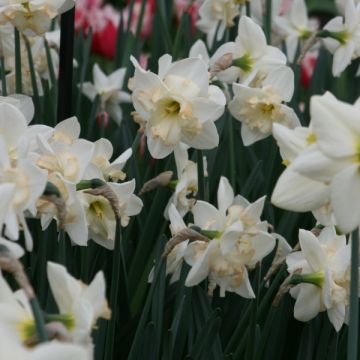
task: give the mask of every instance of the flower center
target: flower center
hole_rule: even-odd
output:
[[[165,104],[164,110],[167,116],[175,116],[179,114],[181,106],[180,107],[180,103],[174,100],[170,100],[168,104]]]

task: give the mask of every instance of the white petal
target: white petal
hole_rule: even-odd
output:
[[[175,234],[180,231],[186,228],[186,226],[183,219],[173,204],[172,203],[169,207],[168,216],[169,214],[169,219],[171,223],[171,226],[170,224],[172,234]]]
[[[327,92],[324,96],[313,96],[311,100],[311,115],[314,131],[317,137],[317,141],[319,148],[323,151],[325,155],[336,158],[354,155],[360,131],[360,122],[358,121],[360,114],[360,110],[350,105],[337,100]]]
[[[219,136],[215,125],[212,121],[208,121],[202,124],[202,129],[200,134],[193,137],[186,136],[183,134],[181,141],[196,149],[212,149],[218,146],[219,142]]]
[[[227,227],[222,236],[220,242],[222,253],[225,254],[229,253],[239,239],[243,230],[243,225],[241,221],[238,221],[234,223]]]
[[[298,320],[306,322],[312,319],[320,312],[321,306],[321,289],[314,285],[310,284],[299,284],[300,290],[295,304],[294,311],[294,317]]]
[[[222,231],[225,219],[219,211],[212,205],[204,201],[198,200],[192,210],[194,217],[194,221],[195,225],[200,227],[201,229]]]
[[[264,81],[264,86],[268,85],[274,87],[276,91],[281,97],[283,101],[288,102],[290,101],[293,95],[294,89],[294,74],[290,67],[284,66],[280,66],[271,72],[270,72]]]
[[[187,276],[185,283],[185,285],[189,287],[197,285],[207,277],[209,272],[209,265],[210,258],[212,254],[213,249],[217,246],[216,241],[212,240],[208,245],[205,251],[201,255],[195,262]],[[186,253],[184,257],[186,261]]]
[[[330,190],[329,187],[320,182],[315,181],[304,177],[295,172],[289,167],[280,176],[275,186],[271,199],[272,204],[276,206],[290,211],[303,212],[314,210],[328,203]]]
[[[343,233],[349,233],[359,226],[360,222],[360,177],[358,165],[354,164],[340,172],[334,177],[331,183],[331,201],[337,224]]]
[[[335,305],[331,308],[326,310],[330,321],[333,325],[336,331],[339,332],[345,320],[345,304],[340,303]]]
[[[311,268],[315,272],[323,270],[327,265],[327,259],[323,249],[320,244],[317,238],[311,231],[308,231],[301,229],[299,231],[299,241],[303,254]]]
[[[219,211],[225,216],[226,214],[226,210],[232,205],[234,198],[234,192],[230,184],[228,179],[226,177],[222,176],[219,183],[217,195],[217,199]]]
[[[51,290],[61,313],[72,313],[73,303],[80,299],[81,289],[81,284],[69,274],[64,266],[48,261],[47,266],[47,274]]]
[[[95,87],[98,91],[106,87],[108,80],[107,76],[106,76],[97,63],[95,63],[93,67],[93,79]]]

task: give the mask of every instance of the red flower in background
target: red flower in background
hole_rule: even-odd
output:
[[[113,59],[115,55],[117,35],[118,28],[111,22],[107,22],[103,29],[93,34],[92,45],[92,51],[109,59]]]
[[[304,88],[308,88],[311,82],[312,77],[315,69],[318,57],[318,51],[313,51],[306,53],[306,54],[301,63],[301,83]]]

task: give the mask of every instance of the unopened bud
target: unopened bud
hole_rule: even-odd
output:
[[[216,74],[227,69],[233,65],[233,54],[231,53],[226,53],[217,60],[210,70],[210,74],[211,78],[215,76],[216,76]]]
[[[31,285],[27,277],[22,264],[12,253],[5,245],[0,245],[0,269],[7,272],[11,273],[20,287],[23,289],[28,299],[30,300],[34,298],[35,294]]]
[[[209,238],[194,230],[190,228],[184,228],[173,236],[166,244],[165,247],[162,257],[164,259],[168,256],[175,247],[182,242],[187,240],[192,241],[196,241],[196,240],[200,241],[209,242],[210,240]]]
[[[159,187],[163,187],[168,186],[171,181],[173,175],[173,171],[166,171],[161,173],[157,176],[155,178],[151,179],[144,184],[139,193],[139,195],[143,195],[145,193],[153,190]]]

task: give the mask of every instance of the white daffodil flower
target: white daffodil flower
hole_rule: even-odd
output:
[[[76,140],[78,140],[80,133],[80,125],[78,120],[75,116],[64,120],[60,122],[54,127],[49,126],[41,124],[31,125],[27,128],[26,134],[25,136],[29,143],[29,151],[31,154],[38,153],[42,153],[42,148],[39,144],[38,136],[40,135],[42,139],[47,141],[50,144],[54,144],[73,145]]]
[[[74,319],[74,326],[71,330],[74,342],[77,343],[87,345],[91,344],[90,334],[98,318],[101,317],[106,319],[110,319],[110,312],[105,295],[105,280],[103,272],[99,271],[95,277],[89,285],[85,285],[81,281],[77,280],[69,274],[64,266],[51,262],[47,262],[47,274],[51,290],[60,313],[70,316]]]
[[[222,177],[219,184],[218,193],[218,210],[212,205],[203,201],[198,201],[192,210],[195,224],[205,236],[212,238],[209,242],[201,241],[194,241],[187,246],[184,256],[185,261],[192,267],[186,280],[186,286],[194,286],[209,276],[209,290],[211,294],[216,285],[220,285],[220,295],[225,297],[225,291],[233,291],[244,297],[250,298],[254,297],[248,277],[247,268],[252,267],[264,257],[271,252],[275,245],[275,239],[267,232],[267,223],[260,220],[265,198],[260,199],[252,204],[239,195],[235,197],[232,189],[227,179]]]
[[[279,67],[268,75],[264,81],[261,88],[253,88],[239,84],[233,84],[234,98],[229,104],[229,109],[234,118],[242,122],[241,133],[242,139],[245,146],[249,146],[255,142],[265,138],[272,134],[272,128],[274,123],[280,123],[290,128],[301,125],[294,111],[283,103],[291,100],[294,89],[294,76],[292,70],[287,67]]]
[[[272,194],[271,201],[275,206],[288,210],[300,212],[315,211],[319,213],[323,213],[329,201],[330,190],[327,182],[314,180],[306,176],[300,174],[294,170],[294,163],[297,164],[297,158],[310,147],[316,143],[316,137],[311,128],[299,127],[290,129],[280,124],[273,124],[273,135],[277,142],[283,162],[286,168],[278,179]],[[322,224],[326,225],[329,221],[325,221],[325,215],[319,219]]]
[[[0,314],[1,324],[7,327],[7,333],[11,334],[15,338],[20,342],[24,342],[36,334],[36,327],[35,323],[29,302],[23,290],[20,290],[13,292],[0,271]]]
[[[48,176],[48,181],[57,187],[60,193],[62,201],[61,207],[62,214],[59,214],[59,210],[52,201],[45,198],[40,198],[37,203],[37,210],[40,216],[42,229],[45,230],[50,224],[53,219],[63,226],[65,231],[67,232],[72,242],[80,246],[86,246],[88,239],[88,226],[85,213],[79,193],[76,190],[76,184],[66,180],[59,173],[50,173]]]
[[[107,181],[122,181],[126,178],[126,174],[122,171],[127,161],[132,155],[132,149],[130,148],[125,151],[121,154],[114,160],[110,164],[110,159],[113,154],[113,147],[110,141],[104,138],[102,138],[94,142],[94,150],[90,165],[89,166],[86,171],[85,178],[90,179],[95,178],[99,178],[103,179]]]
[[[240,2],[237,0],[205,0],[202,4],[199,9],[199,14],[200,18],[195,25],[199,28],[199,30],[207,34],[207,43],[209,47],[212,47],[214,43],[214,40],[219,41],[222,39],[227,28],[229,28],[235,25],[235,19],[240,13]]]
[[[131,102],[131,96],[126,92],[122,90],[126,72],[126,68],[119,69],[107,76],[100,68],[98,64],[94,64],[93,71],[93,83],[87,82],[82,84],[81,90],[92,102],[98,95],[100,98],[100,106],[101,110],[107,111],[113,120],[120,126],[123,117],[121,108],[119,103]]]
[[[47,180],[47,173],[36,166],[28,159],[17,159],[16,163],[11,163],[5,141],[0,136],[0,181],[2,184],[7,183],[14,185],[13,195],[11,200],[11,204],[8,208],[3,222],[6,226],[5,233],[10,239],[15,240],[19,239],[20,223],[24,232],[27,250],[32,251],[32,239],[31,234],[27,226],[23,211],[29,210],[34,216],[36,213],[36,203],[38,199],[42,194],[45,188]]]
[[[150,153],[155,158],[163,158],[170,154],[180,142],[184,143],[196,149],[210,149],[218,146],[219,138],[214,122],[223,114],[226,98],[217,86],[209,85],[209,77],[206,64],[198,58],[190,58],[171,63],[172,59],[170,55],[164,55],[159,60],[159,76],[141,68],[133,57],[132,61],[135,67],[135,73],[132,83],[133,92],[132,97],[135,109],[146,125],[145,130]]]
[[[170,204],[174,204],[178,212],[183,216],[192,208],[196,201],[194,197],[198,191],[198,183],[197,164],[189,160],[188,157],[187,146],[181,143],[175,148],[174,152],[178,178],[175,186],[174,193],[169,200],[166,208],[164,212],[164,216],[168,219],[168,213]],[[205,174],[207,169],[204,169]]]
[[[360,181],[359,164],[360,152],[359,148],[360,126],[358,121],[360,114],[360,107],[339,101],[329,93],[322,96],[313,96],[311,100],[311,118],[313,130],[316,137],[316,144],[310,147],[294,161],[293,165],[296,172],[313,180],[325,182],[330,185],[330,201],[337,224],[344,233],[350,232],[360,225],[360,210],[358,206],[360,199]]]
[[[118,207],[121,220],[121,225],[124,227],[128,225],[131,216],[135,216],[135,215],[139,214],[143,206],[142,200],[134,194],[136,184],[135,183],[135,179],[131,179],[133,180],[127,182],[119,183],[108,182],[107,184],[112,190],[116,195],[118,199]]]
[[[235,17],[239,15],[240,9],[239,2],[235,0],[205,0],[202,4],[199,9],[199,13],[200,19],[195,23],[198,29],[203,32],[207,35],[207,43],[209,47],[213,46],[215,40],[220,41],[224,35],[226,29],[231,27],[235,25]]]
[[[78,192],[78,196],[80,196],[85,213],[89,231],[88,237],[100,245],[110,250],[114,249],[116,238],[116,216],[113,207],[117,208],[121,223],[123,227],[127,226],[131,216],[139,214],[143,206],[143,204],[140,198],[133,194],[135,187],[135,179],[131,181],[122,183],[116,183],[108,182],[107,185],[111,189],[117,198],[112,200],[117,203],[113,204],[110,204],[109,200],[100,195],[87,194],[86,192]]]
[[[294,62],[295,56],[298,49],[299,40],[306,40],[313,32],[317,30],[317,25],[316,21],[309,20],[307,13],[307,8],[304,0],[294,0],[288,12],[284,15],[275,17],[274,19],[275,27],[277,31],[285,40],[287,52],[287,56],[290,62]]]
[[[66,180],[75,183],[79,182],[82,179],[86,169],[90,162],[94,151],[94,144],[84,139],[77,139],[70,145],[62,143],[48,143],[42,135],[38,135],[37,138],[40,153],[37,158],[36,164],[41,168],[46,170],[50,173],[56,173],[61,175]]]
[[[223,71],[219,71],[216,75],[218,79],[230,84],[240,79],[240,83],[248,84],[255,79],[256,76],[267,74],[280,65],[286,65],[286,56],[278,49],[272,46],[267,45],[265,35],[261,27],[255,23],[252,19],[246,16],[242,16],[239,21],[238,34],[234,42],[229,42],[221,45],[210,59],[210,69],[225,55],[231,54],[233,60],[229,67]]]
[[[166,275],[171,275],[170,279],[170,283],[174,283],[180,279],[181,270],[184,259],[183,260],[189,240],[185,240],[176,245],[169,253],[166,258]],[[182,217],[174,205],[175,204],[170,203],[168,211],[168,215],[170,222],[170,230],[173,237],[178,233],[187,228],[184,222]],[[154,275],[154,266],[150,272],[148,278],[148,282],[152,283]]]
[[[36,35],[41,35],[48,31],[51,23],[51,20],[60,14],[72,8],[75,4],[73,0],[62,0],[55,2],[44,0],[39,1],[35,0],[19,1],[3,0],[0,5],[0,24],[5,24],[9,22],[21,32],[31,36]]]
[[[350,255],[351,257],[350,245],[346,243],[346,237],[336,235],[335,227],[327,227],[322,230],[318,238],[312,232],[303,230],[299,230],[299,239],[301,251],[295,252],[288,255],[286,260],[289,273],[301,272],[295,275],[298,281],[296,286],[290,290],[290,293],[296,300],[294,311],[295,318],[301,321],[308,321],[315,317],[319,312],[326,311],[330,321],[333,325],[336,331],[339,331],[346,320],[346,315],[349,304],[350,282]]]
[[[85,213],[89,231],[88,238],[93,240],[98,244],[108,249],[113,250],[115,245],[116,225],[116,220],[114,212],[108,200],[102,196],[98,196],[87,194],[83,192],[79,192],[79,196],[81,200]]]
[[[339,76],[346,67],[350,64],[352,60],[360,56],[360,4],[355,5],[354,0],[348,0],[346,3],[345,13],[344,18],[340,16],[333,18],[324,26],[324,30],[330,31],[330,36],[323,39],[325,45],[330,52],[334,55],[333,59],[332,72],[334,76]]]
[[[34,347],[29,348],[21,344],[16,337],[12,336],[12,334],[8,332],[8,328],[2,324],[0,324],[0,330],[2,335],[0,339],[0,359],[25,360],[50,360],[48,359],[57,360],[89,360],[86,350],[82,347],[77,345],[58,342],[59,341],[53,341],[39,344]]]

